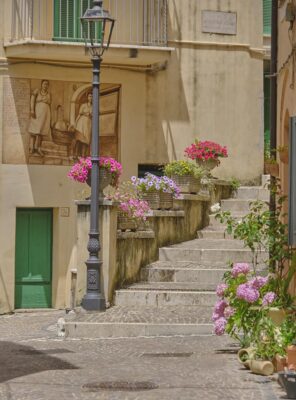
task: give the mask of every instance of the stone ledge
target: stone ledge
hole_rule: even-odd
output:
[[[108,206],[116,206],[120,203],[110,200],[109,200],[105,198],[99,198],[99,205]],[[84,200],[76,200],[74,201],[75,205],[80,206],[90,206],[91,201],[86,199]]]
[[[181,193],[178,199],[174,200],[175,201],[185,200],[186,201],[210,201],[210,196],[208,193],[204,193],[192,194]]]
[[[133,231],[123,232],[117,232],[117,239],[153,239],[155,238],[155,234],[154,231],[150,230],[148,231],[139,231],[131,232]]]
[[[146,214],[149,217],[180,217],[184,218],[185,216],[185,211],[183,210],[152,210]]]

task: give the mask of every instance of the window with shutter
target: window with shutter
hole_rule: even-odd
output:
[[[296,117],[290,117],[290,128],[289,151],[289,193],[288,197],[289,201],[289,213],[288,217],[289,235],[289,245],[296,245],[296,173],[295,175],[296,167]]]
[[[81,27],[80,18],[85,12],[87,8],[92,7],[93,3],[93,0],[54,0],[54,35],[53,40],[60,41],[82,41],[83,37]]]
[[[272,4],[272,0],[263,0],[263,33],[266,35],[271,35],[271,24]]]

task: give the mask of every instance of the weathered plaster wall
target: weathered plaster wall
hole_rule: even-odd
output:
[[[196,138],[213,140],[228,146],[230,156],[228,160],[223,160],[220,168],[215,171],[215,175],[222,177],[235,177],[244,181],[253,181],[259,178],[263,168],[263,60],[261,52],[262,46],[262,2],[257,0],[245,1],[212,0],[188,1],[188,7],[184,7],[184,0],[170,0],[169,5],[169,45],[177,48],[172,54],[167,70],[156,74],[147,74],[147,93],[145,158],[147,162],[162,162],[183,157],[184,148]],[[202,34],[201,23],[201,10],[233,11],[237,13],[237,35]],[[229,46],[221,45],[228,42]]]

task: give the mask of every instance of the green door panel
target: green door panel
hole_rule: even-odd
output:
[[[16,269],[15,308],[34,308],[51,307],[51,281],[52,259],[52,210],[48,209],[18,209],[16,219]]]

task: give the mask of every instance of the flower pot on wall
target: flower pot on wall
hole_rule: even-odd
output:
[[[197,159],[196,161],[198,165],[202,167],[204,169],[209,172],[210,171],[219,165],[219,160],[217,159],[213,159],[203,160]]]
[[[117,229],[125,231],[126,230],[136,231],[138,227],[138,223],[136,219],[128,216],[124,213],[119,211],[117,215]]]
[[[170,193],[168,193],[160,191],[152,191],[148,192],[144,192],[141,196],[143,200],[147,201],[147,204],[148,202],[150,208],[155,210],[158,209],[171,209],[173,206],[173,195]]]
[[[189,175],[182,175],[184,176],[178,175],[172,175],[172,179],[180,189],[180,193],[198,193],[200,189],[201,185],[200,183],[200,179],[193,177],[195,176]]]
[[[273,176],[278,177],[279,175],[279,165],[277,163],[273,163],[265,162],[264,165],[264,173]]]
[[[286,150],[279,151],[279,157],[281,162],[285,164],[288,164],[289,162],[289,153],[288,149],[284,149]]]

